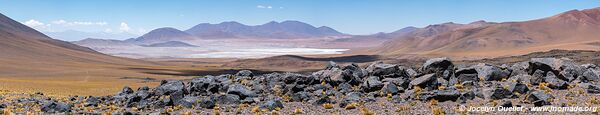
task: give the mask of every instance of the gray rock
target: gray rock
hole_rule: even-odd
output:
[[[340,69],[338,68],[340,68],[335,62],[331,61],[329,61],[328,66],[327,64],[325,69],[328,70],[336,68]]]
[[[559,60],[554,58],[532,58],[531,60],[530,58],[528,72],[530,74],[532,74],[538,70],[543,71],[545,75],[546,72],[556,72],[555,69],[555,68],[559,68],[557,67],[557,63],[559,63]]]
[[[545,79],[546,72],[545,72],[541,70],[536,70],[533,74],[529,80],[531,84],[535,85],[539,85],[537,84],[544,82],[544,77]]]
[[[515,83],[511,82],[512,83],[509,83],[508,91],[513,92],[511,93],[515,93],[526,94],[529,90],[529,89],[526,84],[519,83]]]
[[[384,82],[383,91],[385,94],[390,94],[394,95],[400,92],[400,91],[397,86],[392,83],[386,82],[385,84]]]
[[[410,85],[413,86],[418,86],[422,88],[431,87],[434,83],[436,79],[435,78],[435,74],[429,74],[421,76],[417,78],[416,78],[410,82]]]
[[[551,105],[551,101],[555,98],[550,94],[548,94],[543,91],[535,90],[537,91],[532,91],[529,95],[527,99],[530,103],[532,103],[536,106],[538,106]]]
[[[225,94],[227,95],[222,95],[215,97],[216,102],[219,104],[224,105],[235,105],[240,104],[240,97],[237,95],[229,94]]]
[[[380,76],[385,78],[386,77],[400,77],[403,72],[400,71],[398,65],[389,64],[385,64],[382,62],[376,62],[367,67],[367,71],[368,71],[374,76]]]
[[[306,101],[310,99],[310,94],[307,92],[297,92],[299,93],[294,93],[291,97],[291,101],[298,102]]]
[[[198,106],[204,108],[209,109],[213,109],[216,105],[215,106],[215,102],[214,100],[209,98],[204,98],[206,99],[202,99],[199,103]]]
[[[369,92],[377,91],[381,89],[381,87],[382,89],[384,85],[380,80],[379,82],[379,77],[373,76],[368,77],[363,83],[362,86],[364,91]]]
[[[255,75],[249,70],[243,70],[239,71],[235,74],[236,76],[245,77],[252,77]]]
[[[230,85],[227,91],[228,94],[232,94],[237,95],[242,99],[246,98],[247,97],[254,97],[258,96],[255,92],[250,90],[246,88],[246,86],[238,84],[232,84],[234,85]]]
[[[434,93],[433,99],[435,99],[441,102],[446,101],[456,101],[461,95],[459,91],[455,90],[436,90],[432,93]]]
[[[69,112],[71,111],[72,105],[59,102],[53,101],[43,101],[41,105],[41,110],[42,112],[51,113],[60,113]]]
[[[590,85],[592,84],[588,85],[587,92],[589,93],[596,94],[600,93],[600,85]]]
[[[553,72],[548,72],[545,78],[544,77],[544,81],[548,83],[548,87],[554,89],[565,89],[569,86],[567,82],[560,79],[556,77],[557,76],[552,73]]]
[[[174,104],[179,105],[180,105],[187,108],[192,108],[194,104],[195,105],[198,102],[199,98],[194,96],[185,96],[182,100],[178,101]]]
[[[171,93],[180,92],[184,92],[184,83],[182,81],[174,80],[169,81],[163,80],[161,83],[161,85],[155,88],[155,94],[160,95],[170,95]]]
[[[476,67],[476,68],[478,75],[484,77],[484,80],[489,81],[499,81],[503,79],[508,79],[508,78],[510,75],[510,71],[506,70],[504,70],[496,66],[481,64],[477,66]]]
[[[585,82],[595,82],[599,81],[599,74],[600,72],[595,71],[592,69],[588,69],[583,73],[582,77],[582,81]]]
[[[84,106],[88,107],[91,106],[96,107],[100,101],[101,100],[99,100],[95,97],[88,97],[90,98],[86,99],[86,102]]]
[[[449,79],[449,77],[453,75],[454,71],[454,66],[450,59],[446,57],[442,57],[444,58],[433,58],[426,61],[421,69],[424,74],[435,73],[437,77],[442,77],[445,79]],[[445,75],[444,76],[444,71],[450,71]]]
[[[284,106],[281,101],[277,100],[270,100],[268,101],[267,101],[264,103],[260,105],[260,108],[264,109],[275,110],[276,108],[283,109],[284,107]]]
[[[477,70],[474,68],[470,67],[468,68],[461,68],[456,71],[455,74],[456,75],[458,79],[458,83],[462,83],[466,81],[478,82],[479,80]]]

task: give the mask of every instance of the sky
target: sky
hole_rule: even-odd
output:
[[[536,19],[550,16],[573,9],[586,9],[600,7],[600,0],[0,0],[0,13],[5,15],[43,32],[59,32],[69,30],[73,30],[86,32],[129,33],[141,35],[153,29],[164,27],[172,27],[182,30],[188,29],[195,25],[202,23],[218,23],[228,21],[235,21],[249,25],[258,25],[273,21],[295,20],[305,22],[314,26],[328,26],[344,33],[359,35],[370,34],[381,32],[391,32],[408,26],[423,27],[428,25],[448,22],[467,23],[482,20],[494,22],[521,21]]]

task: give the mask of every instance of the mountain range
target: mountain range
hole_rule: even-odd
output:
[[[237,39],[256,40],[255,42],[286,39],[311,38],[332,38],[323,40],[315,40],[308,42],[296,41],[292,44],[319,44],[312,47],[335,48],[345,48],[352,49],[348,54],[397,55],[419,55],[469,57],[475,58],[525,54],[531,52],[559,49],[599,50],[600,37],[600,7],[586,10],[572,10],[549,17],[527,21],[513,22],[487,22],[482,20],[466,24],[452,23],[452,22],[430,25],[422,28],[412,27],[406,27],[390,33],[380,33],[369,35],[348,35],[325,26],[317,27],[297,21],[271,22],[260,25],[250,26],[234,22],[224,22],[217,24],[202,23],[184,31],[173,28],[158,28],[142,36],[122,41],[127,44],[146,45],[176,41],[187,43],[197,40],[222,40]],[[103,41],[107,43],[116,41]]]
[[[401,34],[378,47],[366,51],[384,55],[414,54],[427,55],[435,55],[472,56],[497,56],[522,54],[537,51],[556,49],[576,49],[599,50],[600,46],[591,44],[600,42],[600,8],[594,8],[585,10],[573,10],[548,17],[534,20],[518,22],[514,22],[492,23],[483,21],[479,21],[467,24],[446,23],[427,26],[423,28],[419,28],[407,33]]]
[[[347,35],[325,26],[317,27],[298,21],[289,21],[277,22],[273,21],[265,24],[252,26],[242,24],[234,21],[224,22],[217,24],[201,23],[187,30],[183,31],[173,28],[165,27],[167,28],[159,28],[151,31],[139,37],[125,40],[127,42],[137,44],[149,44],[170,41],[190,41],[202,39],[289,39],[314,38]]]

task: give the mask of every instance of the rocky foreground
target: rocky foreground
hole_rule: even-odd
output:
[[[593,64],[586,64],[580,65],[568,59],[542,58],[533,58],[529,61],[511,64],[495,65],[484,64],[470,65],[455,65],[447,58],[434,58],[426,61],[422,67],[407,67],[377,62],[363,69],[355,64],[340,66],[332,62],[324,69],[308,75],[293,73],[275,73],[259,75],[255,75],[251,71],[243,70],[234,75],[205,76],[186,81],[162,81],[160,86],[153,88],[141,87],[136,90],[126,87],[115,95],[94,97],[90,96],[74,96],[66,98],[55,98],[45,96],[41,93],[28,95],[22,98],[7,99],[5,94],[1,98],[0,109],[5,113],[17,113],[26,114],[33,113],[116,114],[469,114],[488,113],[511,114],[517,113],[532,114],[543,114],[547,112],[537,112],[527,109],[519,111],[520,107],[530,108],[543,106],[564,107],[599,107],[600,102],[597,98],[600,91],[600,67]],[[486,111],[486,107],[494,108],[499,107],[509,108],[513,111]],[[595,109],[586,113],[596,113],[599,109]]]

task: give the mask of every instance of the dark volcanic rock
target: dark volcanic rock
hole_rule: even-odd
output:
[[[374,76],[370,76],[372,77],[368,77],[363,83],[362,86],[364,90],[364,91],[369,92],[377,91],[381,89],[381,87],[382,89],[384,85],[380,80],[379,82],[379,77]]]
[[[198,106],[203,108],[212,109],[217,105],[214,104],[216,104],[214,100],[209,98],[204,98],[206,99],[202,99],[198,104]]]
[[[504,70],[499,67],[490,65],[483,64],[479,64],[481,65],[476,66],[476,68],[478,75],[484,77],[484,80],[489,81],[498,81],[504,79],[508,79],[508,78],[510,75],[510,71],[508,70]]]
[[[446,57],[442,57],[444,58],[433,58],[426,61],[421,69],[424,74],[435,73],[437,77],[442,77],[445,79],[449,79],[449,77],[453,75],[454,71],[454,66],[450,59]],[[444,74],[445,71],[448,74]]]
[[[238,84],[232,84],[234,85],[230,85],[227,92],[228,94],[232,94],[237,95],[242,99],[246,98],[247,97],[256,97],[257,95],[256,93],[252,91],[247,89],[246,86]]]
[[[60,113],[67,112],[71,111],[72,105],[58,102],[54,101],[43,101],[41,104],[41,110],[42,112],[51,113]]]
[[[589,86],[588,84],[587,92],[589,93],[596,94],[600,93],[600,85],[594,85],[590,84]]]
[[[596,71],[592,69],[588,69],[583,73],[582,77],[582,81],[587,82],[595,82],[599,81],[599,74],[600,72]]]
[[[252,77],[255,75],[249,70],[242,70],[240,71],[235,74],[236,76],[245,77]]]
[[[428,74],[426,75],[421,76],[417,78],[416,78],[410,82],[410,85],[413,86],[418,86],[422,88],[434,88],[433,85],[434,84],[436,79],[435,78],[435,74]]]
[[[472,67],[468,67],[470,68],[461,68],[456,71],[455,74],[457,77],[458,83],[462,83],[466,81],[478,82],[479,81],[478,74],[476,69]]]
[[[551,105],[551,101],[555,98],[550,94],[548,94],[543,91],[532,91],[529,95],[527,99],[530,103],[532,103],[536,106],[538,106]]]
[[[456,101],[461,95],[459,91],[455,90],[436,90],[432,93],[434,93],[433,99],[435,99],[441,102],[446,101]]]
[[[552,72],[548,72],[544,80],[544,81],[548,83],[548,87],[549,87],[553,89],[565,89],[569,86],[567,82],[562,80],[557,77]]]
[[[261,107],[259,108],[271,110],[276,110],[276,108],[283,109],[284,107],[284,106],[281,101],[277,100],[271,100],[267,101],[259,106]]]
[[[227,95],[222,95],[215,97],[215,99],[218,104],[227,105],[235,105],[240,104],[240,97],[237,95],[229,94],[225,94]]]

